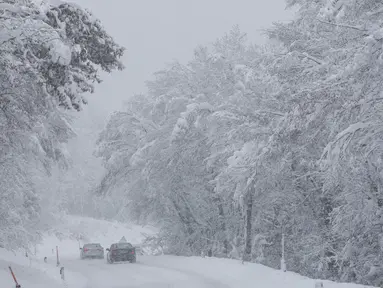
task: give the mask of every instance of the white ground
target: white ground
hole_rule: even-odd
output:
[[[193,257],[159,256],[140,256],[137,263],[131,264],[107,264],[105,260],[79,260],[78,242],[74,240],[59,241],[56,237],[46,237],[42,246],[38,247],[38,256],[26,258],[22,253],[14,254],[0,249],[0,288],[10,288],[15,286],[8,269],[8,265],[11,265],[22,288],[134,288],[179,288],[290,288],[314,288],[317,280],[309,279],[293,273],[277,271],[257,264],[242,264],[238,261],[224,259]],[[70,217],[66,226],[59,228],[65,231],[64,235],[72,233],[76,229],[85,230],[89,241],[99,242],[106,247],[117,241],[124,235],[128,241],[137,243],[142,240],[142,233],[151,233],[153,230],[136,226],[127,227],[117,223],[77,217]],[[360,288],[364,286],[352,284],[340,284],[323,280],[324,288]],[[50,251],[58,244],[60,255],[60,266],[56,267],[55,255]],[[65,282],[60,278],[59,269],[62,265],[65,269]],[[43,262],[43,256],[48,256],[48,263]]]

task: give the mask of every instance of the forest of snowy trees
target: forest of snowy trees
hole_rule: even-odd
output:
[[[288,7],[297,7],[298,11],[293,22],[275,24],[265,32],[270,40],[263,47],[250,44],[238,26],[209,46],[198,46],[187,64],[172,62],[147,82],[147,93],[130,97],[124,109],[113,114],[99,136],[95,155],[101,159],[107,172],[94,191],[82,191],[102,200],[91,207],[93,215],[155,224],[161,231],[156,240],[170,253],[178,255],[196,255],[211,250],[214,256],[241,259],[279,268],[283,251],[288,270],[314,277],[377,285],[383,284],[383,123],[383,4],[381,0],[286,0]],[[0,246],[8,249],[25,248],[38,241],[42,232],[52,227],[57,216],[65,197],[49,185],[52,173],[64,175],[69,168],[74,171],[68,181],[82,181],[71,166],[71,156],[81,157],[80,153],[70,156],[65,145],[76,134],[71,126],[71,110],[80,113],[87,101],[83,94],[93,92],[102,72],[124,69],[121,59],[125,49],[118,45],[91,13],[74,4],[62,2],[54,5],[27,0],[1,0],[0,8],[0,206]]]
[[[70,165],[70,158],[64,144],[75,135],[71,125],[69,110],[81,111],[82,105],[87,103],[82,93],[91,93],[94,89],[94,84],[100,82],[99,70],[110,71],[124,68],[119,59],[124,54],[124,49],[116,44],[97,19],[87,11],[75,5],[62,2],[54,6],[43,3],[39,6],[33,0],[2,0],[0,4],[0,183],[0,246],[8,249],[25,248],[39,240],[42,231],[55,223],[53,217],[60,209],[53,195],[52,187],[49,183],[49,176],[55,168],[62,174]]]
[[[97,190],[97,194],[116,199],[132,218],[140,222],[154,222],[162,228],[158,240],[165,244],[169,252],[180,255],[196,255],[211,248],[214,256],[240,258],[279,268],[281,256],[281,239],[284,234],[287,269],[310,276],[378,285],[383,283],[383,218],[382,138],[383,94],[383,3],[379,0],[330,1],[288,0],[286,4],[300,8],[294,20],[287,24],[276,24],[266,31],[270,40],[267,45],[260,47],[247,43],[245,35],[236,27],[209,47],[198,47],[187,65],[175,62],[154,74],[154,78],[147,82],[148,93],[131,97],[125,109],[113,114],[99,138],[97,153],[108,171]]]

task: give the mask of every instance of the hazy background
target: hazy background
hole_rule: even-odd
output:
[[[100,19],[107,30],[115,39],[118,43],[127,48],[123,61],[127,68],[123,71],[103,76],[104,82],[97,86],[95,94],[89,96],[89,104],[82,113],[74,113],[77,118],[73,125],[78,134],[69,144],[69,151],[72,155],[74,168],[66,177],[68,182],[77,179],[88,184],[77,188],[85,190],[96,184],[102,176],[104,171],[99,160],[92,155],[99,132],[104,126],[110,114],[122,106],[122,102],[135,93],[146,92],[144,82],[149,79],[154,72],[164,67],[165,63],[175,59],[185,63],[193,57],[193,50],[199,45],[207,45],[230,30],[234,25],[239,24],[242,31],[247,33],[250,41],[261,44],[266,40],[262,35],[262,29],[268,27],[275,21],[287,21],[292,18],[293,12],[285,10],[285,4],[283,0],[137,0],[73,0],[77,3],[93,12],[94,16]],[[73,194],[78,194],[78,190],[73,190]]]
[[[119,108],[122,100],[135,93],[145,91],[144,81],[149,79],[152,73],[163,67],[166,62],[176,59],[182,62],[188,61],[193,55],[193,49],[200,44],[208,44],[230,30],[235,24],[239,24],[242,30],[248,34],[249,39],[253,42],[260,43],[265,42],[260,30],[269,26],[275,21],[288,21],[292,16],[292,12],[285,10],[285,0],[148,0],[73,0],[78,4],[91,10],[95,16],[101,20],[107,30],[117,42],[127,48],[124,60],[127,70],[105,77],[104,83],[96,88],[96,95],[92,95],[90,105],[102,110],[97,112],[99,116]]]

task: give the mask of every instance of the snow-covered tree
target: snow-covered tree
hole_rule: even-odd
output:
[[[0,97],[0,175],[2,207],[8,207],[2,211],[1,222],[0,245],[9,248],[28,246],[29,241],[36,240],[36,230],[39,226],[40,198],[48,196],[51,191],[38,191],[38,177],[46,178],[53,165],[57,164],[62,168],[68,167],[69,163],[65,143],[75,135],[70,124],[70,118],[63,108],[80,110],[82,104],[86,102],[81,93],[93,91],[93,81],[99,81],[98,68],[109,72],[114,69],[124,68],[119,60],[124,50],[116,44],[92,15],[75,5],[62,2],[57,6],[47,5],[38,6],[34,1],[24,0],[0,2],[0,86],[1,90]]]
[[[382,38],[382,3],[375,0],[361,1],[324,1],[288,0],[286,5],[299,7],[295,19],[289,23],[276,23],[266,32],[271,41],[264,47],[248,46],[241,31],[236,27],[209,47],[197,47],[192,60],[186,66],[176,63],[155,74],[155,79],[148,82],[149,94],[132,99],[130,109],[115,114],[100,137],[101,149],[99,156],[107,160],[108,173],[99,191],[124,188],[120,191],[136,219],[157,220],[162,229],[162,237],[175,254],[199,254],[201,249],[211,249],[215,255],[241,257],[245,260],[256,261],[278,268],[284,255],[288,269],[310,276],[377,285],[381,285],[382,239],[382,159],[381,98]],[[104,146],[110,140],[120,145]]]

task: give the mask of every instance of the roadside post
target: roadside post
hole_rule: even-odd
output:
[[[64,267],[61,267],[60,270],[61,279],[64,280],[65,280],[64,271]]]
[[[14,287],[19,288],[21,288],[21,285],[18,283],[14,273],[10,265],[9,268],[9,269],[14,281],[16,286]]]
[[[59,257],[58,246],[56,246],[56,257],[57,263],[56,261],[57,267],[60,265]]]

